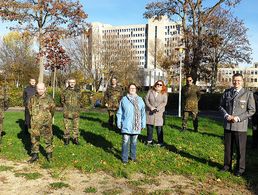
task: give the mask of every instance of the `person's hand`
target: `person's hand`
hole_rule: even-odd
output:
[[[240,119],[236,116],[234,117],[233,118],[233,122],[238,122],[239,120]]]
[[[232,122],[233,122],[234,117],[231,115],[229,115],[226,117],[227,121]]]

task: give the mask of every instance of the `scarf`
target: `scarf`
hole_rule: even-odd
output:
[[[129,94],[127,94],[127,97],[129,101],[133,104],[134,110],[134,116],[133,125],[133,129],[137,131],[140,130],[141,130],[141,115],[138,102],[138,97],[137,95],[133,96]]]

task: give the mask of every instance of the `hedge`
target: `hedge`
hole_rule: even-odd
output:
[[[199,102],[199,109],[202,110],[217,110],[219,105],[220,98],[222,94],[210,94],[206,93],[201,95],[201,98]],[[103,107],[103,92],[93,92],[85,90],[83,90],[82,93],[82,99],[81,103],[83,108],[88,108],[94,106],[97,100],[100,100]],[[19,106],[23,106],[23,102],[22,97],[23,89],[19,88],[8,89],[9,105],[10,107]],[[166,109],[169,110],[176,110],[178,107],[178,94],[176,93],[169,93],[168,99],[168,103]],[[55,94],[55,102],[57,107],[61,107],[60,97],[62,89],[56,89]],[[139,91],[139,95],[144,98],[145,97],[147,92],[145,91]],[[48,94],[52,96],[52,88],[47,89]]]

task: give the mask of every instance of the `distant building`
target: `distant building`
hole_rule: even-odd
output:
[[[252,89],[253,88],[258,88],[258,63],[253,63],[255,64],[251,67],[244,67],[226,68],[219,68],[218,73],[217,82],[217,86],[219,87],[223,87],[223,86],[227,87],[231,85],[232,85],[232,77],[235,73],[239,73],[243,74],[245,82],[245,87]]]
[[[135,57],[136,57],[139,63],[139,67],[143,70],[144,83],[141,84],[144,86],[149,86],[153,85],[155,81],[159,79],[166,80],[166,73],[159,68],[157,61],[157,52],[161,46],[167,56],[172,52],[172,47],[176,47],[181,40],[182,32],[181,27],[181,23],[176,23],[171,21],[166,17],[164,17],[159,20],[149,19],[147,24],[128,25],[120,26],[114,26],[97,22],[93,22],[90,29],[88,37],[89,37],[89,47],[91,52],[90,59],[93,69],[95,64],[106,66],[101,61],[101,51],[98,50],[98,45],[102,45],[106,37],[114,35],[126,39],[130,41],[132,47],[136,53]]]

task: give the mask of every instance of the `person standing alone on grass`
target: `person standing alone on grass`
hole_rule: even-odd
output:
[[[182,100],[183,108],[182,127],[181,131],[185,131],[187,127],[187,121],[190,113],[192,116],[194,129],[197,133],[198,129],[198,101],[199,101],[201,96],[199,88],[193,83],[193,79],[191,75],[186,76],[186,80],[187,84],[182,88]]]
[[[114,128],[114,122],[116,122],[117,121],[113,118],[116,116],[117,109],[118,111],[119,101],[121,100],[122,94],[122,88],[117,83],[117,78],[113,77],[112,77],[111,81],[111,85],[108,86],[106,91],[105,94],[104,98],[105,106],[107,107],[109,118],[108,122],[110,127]]]
[[[123,164],[129,163],[128,162],[128,146],[130,149],[130,158],[132,161],[136,161],[136,152],[137,138],[143,128],[145,128],[146,124],[146,120],[145,105],[141,97],[138,96],[136,92],[137,92],[137,88],[135,84],[131,83],[128,87],[128,94],[121,99],[119,106],[119,108],[116,115],[117,117],[117,126],[120,130],[121,128],[122,138],[122,160]]]
[[[54,115],[55,107],[54,101],[52,97],[48,96],[46,93],[46,88],[44,83],[38,83],[36,87],[36,91],[37,91],[36,95],[32,96],[29,101],[28,106],[31,117],[31,129],[30,131],[32,148],[31,151],[31,159],[27,162],[32,163],[38,160],[39,158],[38,154],[39,152],[40,137],[43,137],[45,140],[46,148],[45,148],[47,155],[47,160],[50,161],[52,157],[53,147],[52,142],[53,138],[52,125],[52,120]]]
[[[79,123],[81,99],[81,94],[79,89],[76,89],[76,80],[72,78],[68,80],[68,86],[64,91],[61,96],[61,102],[63,106],[64,126],[65,126],[64,139],[64,144],[68,146],[70,139],[71,128],[72,129],[73,135],[72,134],[74,144],[79,145],[79,140],[78,142],[79,134]]]
[[[163,116],[167,102],[167,90],[165,85],[163,81],[162,80],[158,80],[154,85],[152,89],[149,90],[145,98],[146,107],[147,125],[147,144],[153,144],[153,130],[154,126],[156,127],[158,140],[158,145],[161,146],[163,145],[163,126],[164,120]]]
[[[223,94],[220,104],[219,108],[224,118],[224,165],[221,171],[223,172],[227,171],[231,171],[232,167],[233,146],[236,145],[236,150],[237,160],[235,174],[237,176],[242,176],[245,171],[245,166],[246,144],[247,138],[248,118],[252,116],[255,112],[255,103],[254,98],[252,92],[248,90],[243,88],[243,78],[242,74],[237,73],[232,76],[233,87],[226,90]]]
[[[28,130],[29,129],[31,128],[30,117],[30,115],[28,105],[29,100],[32,96],[36,94],[36,80],[33,78],[32,77],[29,81],[29,86],[26,87],[23,92],[23,104],[25,108],[25,120],[24,127],[24,131],[27,135],[29,133]]]

